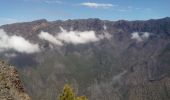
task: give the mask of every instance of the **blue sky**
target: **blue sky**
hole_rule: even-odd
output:
[[[30,21],[40,19],[46,19],[51,21],[61,19],[61,20],[72,19],[97,18],[98,18],[106,20],[118,20],[122,19],[129,20],[140,20],[155,19],[159,18],[168,17],[170,16],[170,0],[0,0],[0,25],[9,23],[26,21]]]

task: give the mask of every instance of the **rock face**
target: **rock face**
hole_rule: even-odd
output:
[[[68,83],[72,85],[78,95],[86,95],[89,100],[170,100],[170,18],[167,18],[143,21],[127,21],[123,20],[117,21],[109,21],[97,19],[82,19],[61,21],[61,20],[50,22],[45,19],[31,22],[17,23],[8,25],[4,25],[0,27],[5,31],[7,35],[1,34],[0,37],[0,43],[5,43],[5,45],[0,45],[0,56],[11,64],[16,66],[17,70],[20,72],[21,78],[26,89],[33,100],[56,100],[57,96],[62,88],[64,84]],[[24,49],[25,45],[23,47],[23,43],[30,44],[26,46],[35,46],[35,44],[39,46],[39,52],[29,53],[25,51],[32,50],[34,49]],[[22,43],[14,41],[15,37],[23,41]],[[20,45],[13,45],[13,43],[18,44]]]
[[[13,66],[9,65],[2,61],[0,61],[0,100],[31,100],[29,96],[25,93],[23,86],[21,83],[20,78],[19,80],[18,72],[15,70]]]

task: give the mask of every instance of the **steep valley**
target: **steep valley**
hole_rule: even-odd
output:
[[[89,100],[170,100],[170,18],[157,19],[153,19],[145,21],[128,21],[124,20],[116,21],[111,21],[96,19],[85,19],[48,21],[44,19],[30,22],[17,23],[4,25],[0,26],[0,58],[15,66],[19,74],[25,88],[28,93],[33,100],[56,100],[64,84],[71,84],[78,95],[86,95]],[[21,41],[14,42],[15,37]],[[30,46],[26,50],[24,46]]]

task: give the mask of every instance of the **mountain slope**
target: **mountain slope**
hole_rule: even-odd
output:
[[[170,62],[169,64],[170,56],[169,54],[170,50],[170,18],[167,18],[143,21],[127,21],[123,20],[117,21],[109,21],[97,19],[82,19],[61,21],[61,20],[50,22],[44,19],[31,22],[18,23],[1,26],[1,36],[0,43],[5,43],[5,46],[0,46],[0,56],[11,64],[15,65],[23,81],[30,96],[35,100],[56,100],[56,98],[64,84],[68,83],[72,85],[78,95],[86,95],[91,100],[165,100],[169,100],[170,86]],[[14,41],[16,38],[20,40],[19,42]],[[25,49],[26,44],[29,48]],[[9,42],[3,41],[8,40]]]

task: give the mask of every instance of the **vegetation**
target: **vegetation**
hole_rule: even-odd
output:
[[[72,89],[67,83],[64,87],[62,92],[59,97],[59,100],[86,100],[88,99],[84,96],[76,97],[75,94]]]

